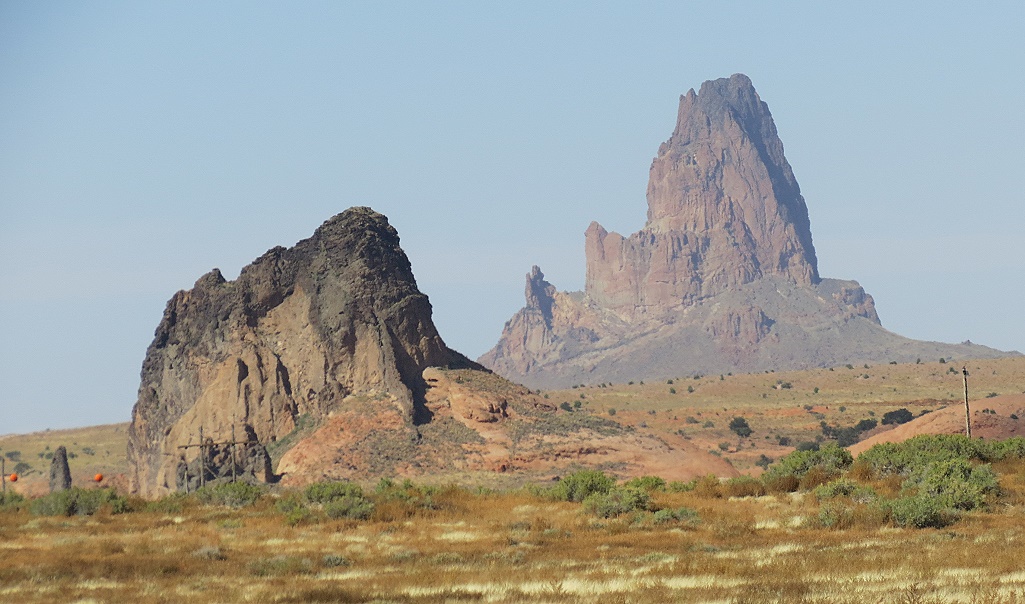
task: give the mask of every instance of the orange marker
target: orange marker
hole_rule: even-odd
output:
[[[96,474],[94,477],[94,481],[98,483],[102,481],[104,477],[103,476],[102,474]]]
[[[12,482],[17,482],[18,478],[18,476],[16,473],[10,475],[9,480]]]

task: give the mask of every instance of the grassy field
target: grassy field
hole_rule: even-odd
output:
[[[664,519],[649,511],[602,519],[577,502],[556,501],[525,491],[481,495],[464,489],[408,490],[402,498],[371,497],[377,504],[366,520],[331,519],[320,512],[288,513],[290,493],[272,493],[241,509],[179,497],[154,503],[132,502],[136,510],[114,515],[107,507],[90,516],[39,516],[24,508],[0,510],[0,601],[21,602],[451,602],[455,601],[628,602],[1018,602],[1025,597],[1025,530],[1021,521],[1025,496],[1025,463],[1018,461],[999,467],[1004,491],[985,512],[974,512],[941,529],[900,528],[867,516],[842,529],[822,527],[822,503],[807,492],[729,498],[728,488],[706,485],[684,493],[654,492],[652,507],[689,512],[681,518]]]
[[[983,504],[915,529],[880,502],[925,493],[927,481],[914,488],[901,476],[870,473],[859,461],[838,475],[809,472],[795,492],[749,477],[722,483],[711,478],[652,490],[642,503],[620,513],[603,513],[591,503],[559,500],[546,491],[551,485],[495,492],[463,486],[362,485],[365,496],[318,504],[299,491],[264,489],[255,503],[177,496],[155,502],[119,497],[86,480],[92,473],[124,470],[125,423],[77,430],[0,437],[0,453],[32,465],[25,482],[45,479],[48,453],[61,444],[76,456],[69,461],[83,494],[104,495],[95,511],[43,508],[32,498],[0,505],[0,602],[426,602],[756,602],[1007,603],[1025,601],[1025,461],[1021,456],[964,466],[983,469],[999,487],[977,493]],[[682,376],[671,384],[594,385],[546,393],[550,400],[636,426],[684,435],[758,475],[754,456],[785,457],[800,442],[822,440],[821,422],[845,426],[904,407],[919,413],[961,401],[961,364],[931,362],[733,376]],[[969,363],[974,399],[1025,391],[1025,358]],[[850,480],[873,493],[873,503],[854,490],[826,496],[814,487]],[[745,417],[754,433],[743,439],[727,428],[732,417]]]

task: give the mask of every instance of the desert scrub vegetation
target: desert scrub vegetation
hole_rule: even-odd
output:
[[[378,601],[424,603],[477,600],[503,603],[529,601],[591,602],[602,599],[647,603],[674,601],[793,602],[1016,602],[1025,598],[1025,563],[1012,553],[1025,547],[1021,515],[1025,507],[1025,441],[972,441],[955,437],[927,437],[867,451],[856,459],[832,447],[792,454],[771,465],[764,478],[721,480],[713,476],[671,484],[653,475],[622,481],[605,472],[585,468],[543,485],[499,491],[389,479],[372,484],[338,481],[315,483],[302,488],[258,487],[260,495],[242,507],[231,507],[236,496],[174,495],[152,502],[129,501],[124,514],[101,504],[92,515],[34,515],[31,508],[43,498],[19,498],[8,492],[0,509],[0,600],[21,602],[108,601],[207,603],[241,601],[292,602]],[[770,488],[772,476],[793,478],[793,491]],[[110,496],[94,488],[96,498]],[[227,485],[210,485],[211,493]]]
[[[70,489],[55,492],[32,500],[29,506],[31,513],[38,516],[72,516],[77,515],[90,516],[105,508],[112,514],[120,514],[129,511],[129,503],[127,498],[110,489],[85,489],[74,487]]]
[[[252,505],[263,495],[264,488],[242,481],[226,482],[204,486],[196,491],[196,499],[203,504],[240,508]]]

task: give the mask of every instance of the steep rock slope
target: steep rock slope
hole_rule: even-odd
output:
[[[982,358],[1008,354],[968,343],[955,345],[909,340],[882,328],[871,296],[856,282],[819,277],[807,208],[768,109],[747,77],[739,74],[707,83],[681,97],[676,126],[670,139],[661,145],[649,171],[647,223],[643,229],[627,237],[608,231],[594,221],[585,232],[586,276],[584,293],[560,293],[535,266],[527,276],[526,306],[507,323],[499,342],[478,361],[509,379],[535,387],[564,387],[577,383],[669,377],[693,373],[794,369],[866,361],[914,361],[917,357]]]
[[[352,208],[324,223],[311,237],[290,248],[274,248],[243,269],[237,280],[227,282],[216,268],[198,280],[192,290],[179,292],[169,301],[143,365],[139,397],[132,414],[128,450],[132,488],[147,496],[175,488],[182,479],[183,461],[193,461],[201,448],[179,449],[183,445],[199,443],[200,429],[205,443],[247,440],[262,448],[292,433],[300,417],[323,418],[349,395],[384,392],[405,423],[419,421],[425,387],[421,371],[430,366],[469,366],[473,363],[445,346],[432,321],[430,302],[417,288],[409,261],[399,246],[398,234],[385,217],[367,208]],[[243,468],[263,481],[269,478],[259,455],[255,467]]]

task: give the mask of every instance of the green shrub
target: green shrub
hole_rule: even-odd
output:
[[[307,502],[315,504],[324,504],[334,500],[349,497],[363,498],[364,495],[361,487],[357,484],[346,481],[336,481],[332,482],[320,482],[311,484],[306,487],[303,492],[303,496]],[[380,489],[381,483],[378,486]]]
[[[88,490],[75,487],[67,490],[54,492],[34,500],[30,505],[30,510],[34,515],[51,516],[92,515],[106,507],[111,513],[118,514],[129,511],[128,500],[110,489],[92,489]]]
[[[666,481],[660,477],[648,475],[634,478],[626,482],[623,486],[630,488],[637,488],[649,492],[662,491],[666,490]]]
[[[667,484],[667,489],[673,493],[680,493],[693,491],[697,483],[696,479],[687,482],[681,481],[672,481]]]
[[[906,423],[913,419],[913,415],[907,408],[902,408],[900,409],[884,413],[882,420],[882,425],[898,425]]]
[[[949,508],[945,507],[937,500],[929,496],[920,495],[912,497],[904,497],[882,503],[895,525],[907,528],[925,528],[929,527],[940,528],[949,525],[957,519],[957,515]]]
[[[601,518],[612,518],[630,512],[647,510],[650,505],[650,497],[648,493],[640,489],[634,488],[620,487],[604,492],[595,492],[587,496],[583,501],[584,510]]]
[[[410,479],[405,479],[400,485],[389,479],[382,479],[375,488],[376,502],[397,502],[402,504],[408,512],[423,510],[436,510],[442,507],[436,498],[441,489],[436,486],[414,484]]]
[[[853,460],[849,452],[833,443],[829,443],[818,450],[799,450],[789,454],[770,467],[763,477],[767,481],[777,480],[788,476],[799,480],[803,478],[814,469],[826,476],[836,475],[850,466]]]
[[[205,486],[196,491],[196,497],[202,503],[208,505],[219,505],[234,508],[246,507],[255,503],[263,495],[263,488],[241,481],[237,481]]]
[[[1016,438],[1001,442],[992,442],[975,439],[969,439],[963,435],[920,435],[899,443],[883,443],[874,446],[860,455],[858,460],[868,465],[877,476],[897,475],[906,477],[935,462],[953,459],[976,460],[984,462],[999,460],[1009,456],[1016,457],[1025,452],[1025,439]]]
[[[742,417],[734,417],[729,424],[729,429],[735,433],[741,438],[745,438],[751,435],[753,431],[750,427],[746,419]]]
[[[548,496],[557,500],[566,501],[581,502],[593,494],[604,494],[610,492],[615,486],[615,479],[600,471],[594,470],[580,470],[561,479],[557,484],[547,491]]]
[[[987,496],[997,493],[999,487],[996,475],[988,464],[974,466],[966,459],[951,459],[933,463],[911,477],[907,482],[916,485],[920,495],[928,496],[944,507],[967,511],[980,508],[985,504]]]
[[[868,431],[873,429],[877,427],[878,423],[875,419],[864,419],[859,421],[854,427],[857,431],[862,432]]]
[[[11,511],[20,510],[25,500],[23,496],[13,491],[8,491],[6,492],[0,492],[0,510],[13,510]]]
[[[375,505],[370,501],[363,497],[349,496],[339,497],[323,504],[325,514],[332,519],[341,519],[364,520],[368,519],[371,515]]]

